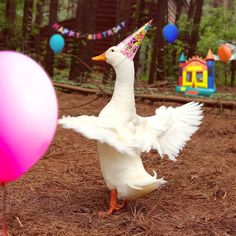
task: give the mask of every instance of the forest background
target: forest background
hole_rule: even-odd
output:
[[[112,1],[104,0],[100,1],[96,0],[87,1],[81,0],[24,0],[0,0],[0,50],[16,50],[31,56],[43,66],[54,81],[82,85],[88,83],[90,79],[100,80],[104,85],[114,81],[114,74],[110,68],[104,65],[101,67],[91,61],[91,57],[103,51],[102,40],[93,40],[65,38],[66,45],[61,54],[54,54],[50,48],[48,43],[51,36],[56,33],[52,28],[53,23],[58,22],[65,27],[70,27],[74,30],[84,33],[96,33],[99,25],[104,31],[114,24],[126,20],[126,26],[122,31],[110,37],[109,41],[104,42],[104,48],[114,45],[152,18],[154,18],[153,27],[147,35],[139,53],[135,60],[136,72],[136,80],[151,84],[161,81],[177,82],[178,74],[178,60],[182,51],[188,59],[196,54],[204,58],[209,48],[216,54],[219,46],[223,41],[236,45],[236,0],[180,0],[176,1],[160,0],[140,0],[136,1],[116,0]],[[235,86],[235,80],[236,60],[226,63],[216,61],[216,85]],[[172,44],[166,42],[162,35],[162,29],[169,22],[176,24],[179,30],[179,38]],[[108,8],[105,12],[104,7]]]

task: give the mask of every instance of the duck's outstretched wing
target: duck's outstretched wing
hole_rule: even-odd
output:
[[[58,121],[65,128],[73,129],[76,133],[77,132],[90,139],[94,139],[102,143],[106,143],[113,147],[122,153],[126,153],[130,155],[135,155],[141,152],[147,152],[155,148],[159,153],[162,158],[165,153],[172,160],[174,160],[190,138],[198,129],[203,117],[202,112],[202,104],[191,102],[177,108],[162,106],[157,109],[154,116],[147,117],[143,117],[135,115],[130,117],[128,120],[121,125],[118,125],[110,120],[103,117],[89,116],[84,115],[76,117],[64,117]]]
[[[119,132],[115,126],[112,126],[109,120],[104,119],[104,118],[93,116],[82,115],[82,116],[75,117],[65,116],[60,119],[59,119],[58,123],[63,126],[63,128],[71,129],[78,133],[82,134],[84,136],[89,139],[94,139],[102,143],[106,143],[115,148],[122,153],[127,153],[131,155],[135,154],[137,150],[135,147],[136,142],[132,139],[132,137],[127,138]]]
[[[202,112],[202,104],[191,102],[181,106],[175,108],[163,106],[157,109],[154,116],[146,117],[139,117],[139,123],[141,124],[136,126],[136,133],[139,133],[143,140],[143,151],[148,151],[151,149],[157,149],[161,157],[165,154],[168,155],[169,159],[174,160],[186,143],[190,138],[198,129],[200,124],[203,117]]]

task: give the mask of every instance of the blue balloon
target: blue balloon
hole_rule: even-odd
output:
[[[173,43],[175,41],[179,34],[178,28],[173,24],[170,23],[168,24],[163,28],[163,32],[162,32],[164,37],[169,43]]]
[[[63,39],[62,35],[58,34],[53,34],[55,35],[52,35],[50,39],[49,44],[54,53],[60,53],[64,47],[65,43],[64,38]]]

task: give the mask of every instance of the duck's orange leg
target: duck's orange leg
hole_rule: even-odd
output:
[[[99,212],[99,216],[101,217],[105,217],[110,215],[114,212],[112,211],[117,211],[125,207],[127,202],[125,200],[122,204],[118,204],[117,201],[117,190],[115,189],[111,191],[111,195],[110,200],[109,210],[104,212],[103,211]]]

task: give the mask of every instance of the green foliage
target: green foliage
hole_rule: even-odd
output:
[[[205,57],[209,48],[216,54],[219,45],[221,41],[230,42],[236,44],[236,0],[231,0],[232,4],[227,10],[222,6],[214,8],[210,5],[211,0],[205,0],[200,27],[200,36],[198,41],[196,54],[200,56]],[[184,11],[180,18],[176,23],[179,29],[179,38],[172,44],[166,43],[164,49],[159,48],[156,50],[164,50],[165,58],[164,74],[168,80],[177,81],[178,75],[178,58],[182,51],[187,55],[189,47],[189,36],[192,30],[193,25],[192,21],[188,21],[186,13]],[[8,23],[5,18],[5,9],[6,1],[0,0],[0,39],[4,38],[4,32],[9,31],[13,32],[12,35],[11,40],[4,45],[0,41],[0,49],[12,49],[21,50],[22,42],[22,29],[23,19],[24,1],[20,0],[16,0],[16,5],[17,3],[15,26]],[[148,81],[152,53],[153,51],[153,37],[156,31],[161,29],[152,28],[143,41],[140,53],[140,59],[138,71],[136,75],[139,80]],[[63,81],[69,77],[69,70],[71,62],[71,52],[68,52],[55,56],[54,77],[55,81]],[[65,0],[59,0],[59,4],[58,19],[61,20],[69,19],[74,17],[78,0],[69,1]],[[223,84],[228,80],[230,67],[229,63],[225,64],[221,62],[215,62],[216,85]],[[36,7],[37,2],[42,0],[34,0],[33,14],[31,34],[33,37],[39,33],[39,28],[35,25]],[[43,0],[43,27],[48,24],[49,12],[49,0]],[[96,78],[95,73],[88,72],[75,79],[78,83],[87,82],[87,78]],[[37,58],[39,58],[43,61],[48,40],[44,39],[41,43],[41,47],[42,51],[41,55],[37,55]],[[133,11],[132,14],[134,18],[137,18],[137,12]],[[81,39],[81,45],[85,45],[87,41]],[[102,75],[99,75],[99,82],[102,81]],[[144,11],[148,16],[148,7]],[[147,3],[155,0],[146,0]],[[134,29],[129,29],[131,34]],[[33,51],[32,53],[33,57],[35,55]],[[137,6],[140,3],[136,2]]]
[[[201,22],[201,26],[200,30],[201,34],[200,39],[197,45],[197,53],[202,55],[206,54],[210,47],[215,55],[221,42],[236,42],[236,25],[235,8],[236,1],[234,0],[232,2],[232,7],[226,9],[222,6],[216,7],[218,8],[213,8],[209,5],[205,5],[203,14]],[[219,85],[223,84],[227,84],[228,76],[230,68],[229,63],[225,64],[219,61],[215,63],[216,84]]]
[[[197,46],[198,46],[198,52],[204,53],[205,52],[210,48],[216,53],[219,45],[220,40],[228,41],[230,42],[235,41],[236,37],[236,19],[234,15],[234,9],[232,8],[225,10],[222,6],[215,8],[209,7],[211,6],[205,6],[204,11],[201,22],[201,26],[200,30],[201,34],[200,39]]]
[[[140,48],[140,58],[138,72],[137,70],[136,76],[139,80],[146,81],[148,81],[148,76],[149,66],[151,62],[151,54],[152,46],[151,48],[152,43],[152,39],[147,37],[145,37]]]
[[[182,51],[186,53],[185,50],[189,49],[188,48],[188,41],[187,43],[188,38],[187,35],[188,37],[191,33],[192,27],[193,27],[193,23],[192,21],[188,21],[187,16],[186,14],[182,14],[178,22],[177,23],[179,31],[179,36],[175,43],[177,47],[177,50],[180,54]]]
[[[210,5],[210,1],[206,1],[204,5],[203,12],[200,25],[200,35],[199,40],[197,44],[197,49],[196,54],[204,58],[207,54],[208,50],[211,49],[215,55],[221,42],[231,42],[236,44],[236,17],[235,12],[236,4],[236,0],[232,0],[232,6],[226,9],[222,6],[214,8]],[[193,26],[193,24],[191,21],[187,21],[187,14],[183,14],[178,22],[177,22],[180,34],[179,33],[179,38],[173,45],[176,49],[177,55],[181,55],[180,54],[182,50],[186,54],[188,50],[188,44],[189,36]],[[216,85],[220,85],[225,83],[229,78],[229,68],[230,70],[229,62],[226,64],[216,60],[215,67]],[[167,64],[171,66],[170,60],[166,60]]]
[[[59,8],[58,17],[58,21],[61,21],[73,18],[76,16],[76,9],[78,2],[79,1],[75,1],[69,0],[71,1],[65,0],[59,0]]]
[[[0,28],[1,30],[4,23],[4,14],[3,13],[5,9],[5,2],[4,1],[0,1],[0,13],[1,11],[0,18]]]
[[[22,11],[24,3],[23,1],[17,0],[16,3],[16,15],[15,24],[12,24],[6,20],[5,15],[6,1],[0,1],[0,13],[1,11],[0,18],[0,34],[4,35],[4,32],[11,32],[11,40],[7,42],[6,41],[7,45],[1,45],[1,47],[0,49],[19,49],[21,45],[22,29],[22,25],[23,11]]]

